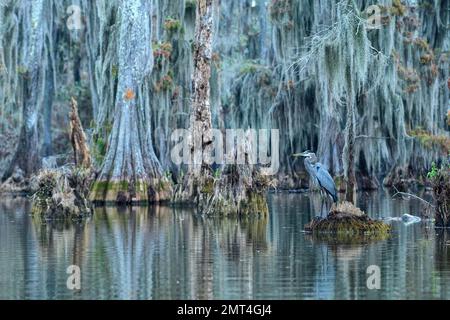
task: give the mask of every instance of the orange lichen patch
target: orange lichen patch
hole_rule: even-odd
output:
[[[450,139],[448,136],[444,135],[434,135],[423,129],[419,128],[420,129],[416,129],[408,131],[408,134],[413,137],[419,139],[420,143],[427,148],[430,148],[437,147],[441,148],[444,153],[448,154],[450,151]]]
[[[133,90],[129,88],[127,89],[126,90],[124,95],[124,99],[129,101],[130,100],[136,99],[135,98],[135,94]]]

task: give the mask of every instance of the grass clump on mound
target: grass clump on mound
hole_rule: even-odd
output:
[[[79,219],[91,215],[93,211],[91,204],[88,200],[90,175],[90,170],[79,168],[57,168],[59,169],[41,170],[36,178],[36,190],[32,197],[32,214],[37,215],[47,220],[52,219]]]
[[[348,234],[349,235],[379,235],[388,236],[391,227],[387,224],[381,221],[374,220],[370,218],[361,210],[349,202],[343,202],[336,205],[333,205],[330,212],[326,218],[315,218],[310,223],[305,226],[305,231],[330,233],[334,233],[338,235]]]

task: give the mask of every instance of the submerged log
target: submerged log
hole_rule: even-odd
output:
[[[349,202],[343,202],[336,205],[333,205],[330,212],[326,218],[315,218],[310,223],[305,226],[305,231],[316,232],[321,232],[339,234],[368,235],[375,234],[384,236],[388,236],[391,227],[387,224],[381,221],[374,220],[370,218],[361,210]]]

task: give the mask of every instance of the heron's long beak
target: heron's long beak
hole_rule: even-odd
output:
[[[298,153],[291,155],[294,157],[303,157],[307,156],[307,152],[300,152],[302,153]]]

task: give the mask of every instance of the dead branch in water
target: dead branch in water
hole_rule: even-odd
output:
[[[91,168],[91,158],[88,146],[86,142],[86,137],[79,117],[78,110],[77,101],[72,97],[70,102],[71,106],[70,119],[70,133],[71,143],[73,148],[75,165],[77,166],[79,165],[85,168]]]
[[[419,200],[423,202],[429,206],[433,208],[435,207],[434,205],[422,198],[416,195],[409,193],[399,191],[395,186],[393,186],[396,192],[392,197],[393,198],[394,198],[398,195],[405,197],[411,197]]]

